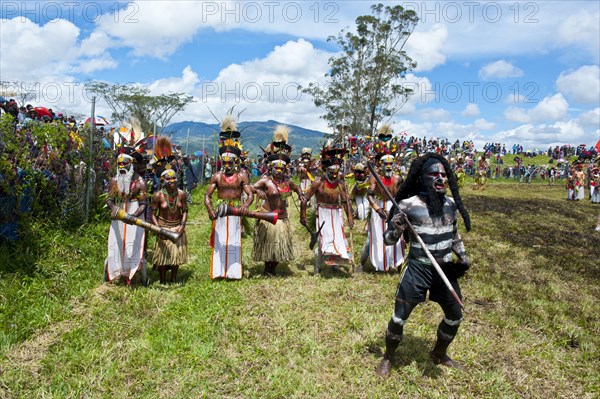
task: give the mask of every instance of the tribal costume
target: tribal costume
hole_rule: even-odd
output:
[[[187,193],[176,186],[177,182],[177,173],[172,169],[168,168],[161,173],[162,189],[156,192],[152,198],[152,222],[157,225],[168,229],[180,235],[176,243],[173,243],[166,238],[161,236],[157,236],[152,259],[153,267],[158,269],[161,284],[166,284],[166,276],[167,270],[171,270],[171,282],[176,282],[179,266],[187,262],[187,238],[185,232],[188,211],[187,206]]]
[[[591,170],[591,180],[590,184],[593,189],[591,196],[591,203],[600,203],[600,158],[599,156]]]
[[[138,226],[126,224],[119,220],[112,220],[108,240],[108,254],[105,261],[105,280],[110,281],[122,276],[128,285],[136,272],[142,268],[144,260],[145,244],[145,230]],[[117,176],[111,179],[108,196],[106,201],[111,214],[116,214],[117,209],[122,209],[127,213],[137,217],[143,216],[147,202],[145,181],[134,171],[133,157],[125,154],[121,154],[117,157],[118,171]]]
[[[371,213],[369,223],[368,237],[361,253],[361,266],[359,270],[363,269],[369,263],[378,271],[385,272],[398,269],[404,261],[404,252],[405,246],[404,239],[401,239],[393,245],[387,246],[384,241],[384,232],[387,227],[387,218],[392,207],[391,201],[387,200],[383,191],[377,184],[375,178],[371,175],[368,197],[371,207]],[[389,152],[385,144],[392,136],[389,125],[383,125],[379,132],[378,152],[377,157],[383,183],[390,192],[395,192],[403,178],[393,173],[394,158]]]
[[[175,243],[159,235],[156,240],[152,261],[153,266],[159,267],[164,266],[179,265],[187,263],[188,254],[187,249],[187,238],[185,232],[180,235],[180,239]],[[169,230],[174,231],[180,226],[180,221],[166,220],[159,216],[157,218],[159,226]]]
[[[402,338],[404,325],[412,311],[417,304],[426,300],[427,291],[429,291],[429,299],[439,303],[445,315],[437,328],[437,343],[430,354],[434,363],[459,368],[461,367],[447,355],[447,349],[457,332],[462,319],[461,306],[454,298],[434,268],[431,261],[411,231],[407,229],[406,219],[411,223],[433,256],[442,267],[456,293],[461,297],[460,289],[457,280],[469,267],[469,260],[457,228],[458,212],[462,214],[467,230],[470,230],[470,218],[460,199],[455,177],[448,163],[440,154],[429,154],[414,161],[406,181],[395,196],[401,209],[392,211],[389,221],[389,226],[385,233],[385,243],[393,244],[403,235],[410,236],[410,252],[397,289],[394,312],[386,331],[386,351],[377,372],[381,376],[388,377],[390,373],[393,355]],[[450,185],[454,199],[445,196],[446,182]],[[458,257],[458,262],[452,263],[452,252]]]
[[[285,126],[278,126],[275,131],[272,143],[268,145],[265,151],[265,155],[269,168],[268,172],[252,186],[253,191],[258,193],[259,197],[264,199],[260,212],[277,212],[278,219],[275,225],[263,220],[257,219],[254,232],[254,241],[252,257],[254,261],[261,261],[265,263],[264,275],[275,275],[278,262],[288,262],[296,257],[291,226],[287,213],[288,199],[295,191],[304,209],[305,205],[302,189],[287,177],[287,167],[290,163],[289,155],[292,149],[287,143],[289,129]]]
[[[345,182],[337,178],[347,149],[335,146],[329,142],[323,149],[321,155],[321,164],[323,171],[323,176],[315,180],[305,195],[305,201],[309,201],[314,195],[317,203],[316,222],[315,231],[319,231],[318,241],[319,245],[315,250],[315,273],[320,273],[321,262],[335,267],[350,264],[352,260],[344,230],[344,223],[343,212],[345,211],[348,220],[349,228],[353,227],[352,209]],[[302,209],[300,223],[306,227],[306,210]]]
[[[575,200],[583,200],[585,197],[584,191],[585,181],[585,173],[582,169],[583,166],[581,162],[576,165],[576,171],[574,172],[575,186],[573,195]]]
[[[242,243],[243,217],[231,215],[217,217],[212,206],[212,195],[216,190],[221,204],[238,207],[241,215],[246,215],[254,197],[249,182],[249,175],[245,169],[240,169],[242,152],[239,138],[241,134],[237,129],[237,124],[233,116],[229,114],[223,120],[221,124],[220,143],[219,151],[221,160],[222,168],[212,176],[205,196],[204,201],[209,217],[213,222],[210,244],[212,248],[210,271],[211,278],[241,279],[243,275],[242,260]],[[246,197],[242,204],[242,197]]]
[[[370,205],[367,197],[367,193],[370,185],[370,183],[363,164],[360,163],[355,166],[354,170],[355,184],[351,190],[350,195],[350,199],[354,201],[356,205],[356,211],[354,215],[355,219],[362,220],[367,219],[370,211]]]

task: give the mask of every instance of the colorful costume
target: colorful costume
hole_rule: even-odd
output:
[[[145,247],[145,238],[146,234],[143,228],[127,224],[119,220],[112,220],[108,240],[108,254],[105,261],[105,279],[111,281],[121,276],[125,277],[125,281],[129,284],[135,273],[143,267]],[[117,176],[111,179],[109,191],[107,198],[107,204],[112,214],[116,214],[116,210],[120,209],[136,217],[143,217],[147,201],[145,184],[142,178],[135,173],[132,156],[122,153],[117,156],[118,171]]]
[[[373,208],[371,211],[367,241],[369,257],[371,263],[376,271],[387,272],[391,269],[398,269],[404,261],[404,256],[405,244],[403,238],[393,245],[385,245],[383,234],[387,227],[387,221],[380,216]],[[391,201],[377,198],[376,202],[378,207],[384,209],[389,213],[393,205]]]
[[[371,206],[371,213],[369,222],[368,237],[363,248],[361,256],[361,267],[364,267],[369,260],[376,271],[387,272],[391,270],[396,270],[401,266],[404,261],[404,250],[405,246],[403,238],[393,245],[387,246],[384,241],[383,234],[387,227],[387,217],[393,205],[390,201],[385,199],[382,193],[382,189],[377,187],[376,180],[371,177],[368,195]],[[390,192],[395,192],[402,177],[393,174],[394,157],[387,148],[386,143],[392,138],[391,127],[388,125],[383,125],[379,130],[379,141],[376,147],[378,152],[376,156],[382,174],[381,179],[383,183]]]
[[[344,232],[344,219],[343,214],[345,210],[349,225],[353,227],[352,209],[345,182],[338,178],[346,149],[336,146],[330,141],[322,150],[321,157],[322,176],[316,179],[305,194],[305,200],[316,198],[317,207],[315,231],[319,231],[318,242],[319,244],[315,251],[315,273],[319,272],[322,263],[332,266],[347,265],[352,263],[349,245]],[[306,225],[306,215],[305,210],[301,210],[301,224]]]
[[[231,215],[215,217],[212,205],[212,195],[215,190],[218,192],[221,204],[236,207],[241,205],[241,199],[245,193],[244,210],[253,202],[253,195],[248,184],[248,175],[245,170],[240,170],[241,145],[238,140],[240,136],[235,120],[231,115],[227,115],[221,123],[220,144],[219,152],[223,169],[213,175],[206,193],[204,201],[209,213],[209,217],[214,220],[210,243],[212,249],[210,269],[210,275],[212,279],[218,278],[239,279],[243,278],[242,255],[242,243],[243,217]]]
[[[367,197],[367,193],[370,183],[363,164],[360,163],[355,165],[354,172],[354,176],[356,181],[350,193],[350,198],[354,201],[356,206],[355,219],[364,220],[368,218],[370,211],[370,205]]]
[[[144,257],[145,230],[134,225],[130,225],[118,220],[112,220],[109,233],[108,242],[108,254],[105,261],[105,270],[108,281],[111,281],[123,275],[128,280],[132,279],[136,272],[142,268]],[[133,214],[137,212],[139,205],[138,200],[122,201],[117,206],[129,214]]]

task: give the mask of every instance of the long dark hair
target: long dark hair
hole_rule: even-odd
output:
[[[395,197],[396,202],[406,199],[418,194],[421,190],[421,185],[420,176],[424,165],[428,160],[433,158],[442,163],[446,171],[449,187],[456,205],[463,218],[467,232],[471,230],[471,222],[469,214],[463,203],[460,195],[456,177],[449,163],[442,155],[435,153],[428,153],[413,160],[406,178],[398,190]],[[393,206],[388,219],[389,222],[397,209]]]

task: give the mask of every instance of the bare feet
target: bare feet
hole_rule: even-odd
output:
[[[434,363],[437,364],[442,365],[460,370],[464,370],[464,367],[459,363],[453,360],[447,355],[445,354],[441,356],[437,355],[434,351],[430,351],[430,356]]]
[[[383,378],[389,378],[391,371],[392,364],[390,360],[385,358],[383,358],[380,363],[375,372],[379,376]]]

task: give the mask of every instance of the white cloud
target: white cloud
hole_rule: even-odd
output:
[[[435,24],[430,30],[424,31],[417,31],[413,32],[406,44],[406,51],[413,60],[417,62],[416,72],[428,71],[436,67],[445,63],[446,57],[442,52],[446,40],[448,35],[448,31],[445,25]]]
[[[504,103],[507,104],[511,104],[522,103],[526,101],[527,97],[523,95],[516,92],[515,93],[509,94],[505,99]]]
[[[527,110],[517,107],[509,107],[505,110],[504,115],[507,120],[522,123],[549,121],[557,121],[562,119],[567,115],[569,104],[561,93],[556,94],[545,98],[534,107]]]
[[[97,58],[93,58],[81,61],[75,69],[76,71],[81,72],[85,74],[89,74],[97,70],[110,69],[115,69],[118,65],[117,61],[113,59],[111,55],[107,52]]]
[[[557,38],[557,43],[562,46],[574,46],[586,49],[594,58],[597,62],[600,57],[600,25],[598,22],[600,19],[600,13],[582,10],[576,14],[568,16],[559,26]]]
[[[499,60],[494,62],[486,64],[480,69],[479,73],[479,77],[482,79],[487,80],[495,78],[505,78],[518,77],[523,76],[523,71],[510,63],[504,60]]]
[[[525,124],[513,129],[498,132],[496,136],[500,142],[509,143],[520,143],[528,148],[536,146],[552,146],[566,144],[564,143],[578,144],[586,139],[586,134],[583,128],[573,119],[568,121],[561,121],[550,124],[543,124],[539,125]]]
[[[523,109],[518,107],[508,107],[504,112],[504,116],[507,120],[515,122],[524,123],[528,123],[531,119],[526,110]]]
[[[528,112],[533,121],[554,121],[559,120],[565,117],[568,110],[569,104],[561,93],[559,93],[550,97],[546,97],[538,104],[530,110]]]
[[[133,55],[138,56],[146,55],[161,58],[170,55],[182,44],[190,40],[202,26],[210,26],[215,24],[214,18],[207,18],[203,12],[203,2],[181,2],[153,1],[151,2],[131,2],[125,10],[121,9],[112,13],[103,15],[97,23],[98,35],[104,34],[116,40],[119,45],[132,48]]]
[[[588,111],[583,112],[579,115],[578,120],[579,123],[584,126],[596,127],[600,127],[600,108],[595,108],[595,109]]]
[[[408,98],[408,100],[397,114],[401,115],[408,115],[415,112],[418,104],[425,104],[435,99],[433,86],[428,78],[417,76],[413,74],[407,74],[405,82],[406,86],[411,88],[414,90],[414,94]]]
[[[477,116],[480,114],[480,110],[477,104],[471,103],[469,103],[461,113],[461,115],[469,117]]]
[[[491,130],[495,128],[495,124],[492,122],[487,121],[483,118],[479,118],[475,120],[473,124],[474,128],[478,129],[479,130]]]
[[[566,95],[575,102],[590,104],[596,104],[600,103],[600,68],[596,65],[587,65],[581,67],[575,71],[568,73],[561,73],[556,82],[558,90]]]
[[[306,86],[311,82],[323,82],[323,77],[328,67],[327,62],[332,53],[315,49],[310,42],[301,39],[276,46],[265,58],[257,59],[239,64],[232,64],[223,69],[213,81],[198,81],[198,77],[191,69],[185,68],[182,78],[154,83],[152,87],[170,86],[174,90],[188,86],[186,91],[196,95],[197,104],[177,119],[208,120],[212,119],[207,106],[218,116],[222,115],[236,103],[240,109],[244,109],[243,120],[251,121],[255,120],[262,121],[272,119],[313,129],[328,131],[325,122],[318,118],[320,111],[316,109],[310,96],[297,91],[298,85]]]
[[[26,18],[20,18],[7,19],[0,19],[0,69],[2,76],[2,80],[39,81],[45,76],[54,76],[67,72],[71,69],[70,64],[73,60],[78,38],[80,31],[78,27],[66,20],[56,20],[41,26]]]
[[[155,81],[148,86],[152,94],[156,95],[172,93],[188,93],[194,90],[194,89],[200,80],[196,72],[193,71],[192,67],[188,65],[183,69],[181,77],[164,78]]]
[[[426,108],[419,111],[419,118],[425,121],[450,121],[451,117],[450,113],[446,110],[441,108]]]

